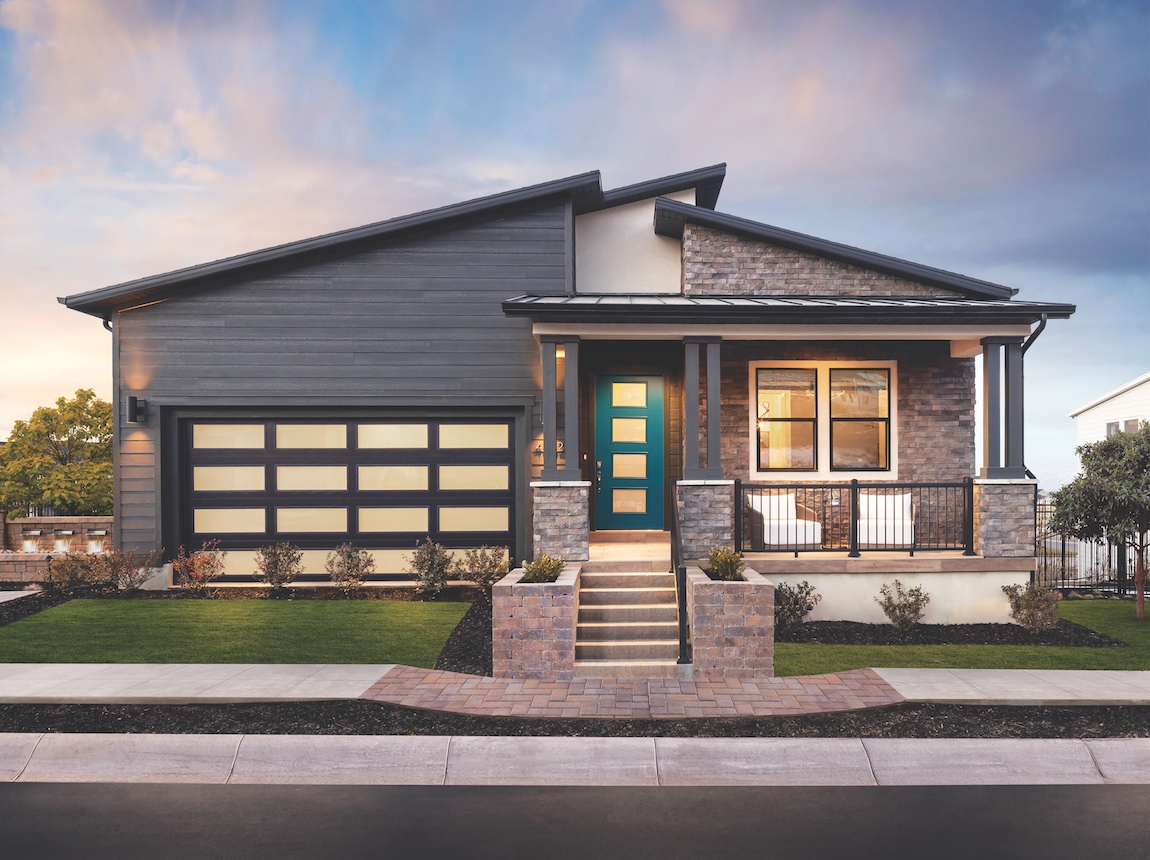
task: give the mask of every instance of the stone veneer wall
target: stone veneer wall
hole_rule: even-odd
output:
[[[685,295],[745,295],[768,296],[786,295],[823,296],[918,296],[955,297],[957,293],[806,253],[688,223],[685,227],[682,244],[682,286]]]
[[[748,479],[750,466],[750,423],[749,362],[763,360],[812,360],[848,363],[852,360],[894,360],[897,364],[898,480],[904,482],[958,481],[973,474],[975,467],[975,382],[974,359],[951,359],[948,343],[924,342],[856,343],[724,342],[721,347],[722,465],[725,477]],[[873,480],[883,481],[883,473],[875,473]],[[789,480],[785,474],[778,475],[780,481]],[[700,422],[705,425],[705,405]]]
[[[1033,557],[1035,553],[1036,503],[1037,482],[1028,479],[1018,480],[975,480],[975,550],[978,555],[988,558]]]
[[[590,482],[582,481],[565,482],[532,482],[533,500],[533,522],[532,559],[545,554],[563,558],[569,561],[586,561],[589,556],[589,496]]]
[[[699,568],[690,566],[687,570],[687,604],[690,621],[693,673],[696,678],[712,680],[735,678],[773,678],[774,632],[774,585],[755,571],[747,569],[741,582],[714,582]]]
[[[734,502],[733,481],[721,480],[717,481],[681,481],[676,484],[677,489],[683,558],[688,560],[705,559],[711,547],[731,545],[733,541],[733,506]]]
[[[108,532],[104,537],[104,551],[112,548],[112,538],[113,518],[98,516],[58,516],[56,517],[31,517],[19,519],[7,519],[4,525],[4,538],[0,550],[22,551],[24,530],[38,530],[42,532],[38,539],[37,553],[57,553],[55,546],[55,532],[59,530],[72,531],[68,552],[88,552],[88,532],[96,530]]]
[[[525,571],[521,568],[514,570],[493,586],[492,642],[493,676],[499,678],[554,680],[570,680],[574,678],[575,632],[577,613],[577,582],[581,566],[566,564],[557,582],[547,584],[532,584],[519,582]]]

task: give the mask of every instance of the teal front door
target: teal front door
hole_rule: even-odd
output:
[[[628,375],[598,375],[595,390],[595,437],[594,454],[595,528],[599,530],[622,529],[662,529],[664,525],[664,383],[662,376]]]

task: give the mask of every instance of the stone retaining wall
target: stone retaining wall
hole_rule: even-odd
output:
[[[1027,479],[1012,480],[975,480],[975,549],[978,555],[990,558],[1035,557],[1036,502],[1037,482]]]
[[[581,566],[567,564],[556,582],[547,584],[520,583],[525,571],[521,568],[515,569],[493,586],[492,643],[493,677],[548,680],[570,680],[574,678],[575,636],[577,613],[577,584]]]
[[[733,544],[734,481],[677,481],[677,491],[683,559],[696,560],[706,558],[710,549],[715,546],[728,546]]]
[[[746,580],[738,582],[713,582],[699,567],[688,567],[686,585],[694,677],[710,680],[733,678],[773,678],[774,634],[774,585],[749,567],[744,574]]]
[[[26,531],[40,531],[41,535],[34,537],[38,544],[32,553],[87,552],[89,533],[103,530],[106,534],[97,537],[102,538],[102,551],[112,549],[112,532],[114,519],[110,517],[90,516],[60,516],[55,517],[32,517],[17,519],[5,519],[3,531],[3,540],[0,544],[0,550],[22,552]],[[56,540],[60,531],[71,531],[72,535],[66,536],[69,542],[66,550],[57,549]]]

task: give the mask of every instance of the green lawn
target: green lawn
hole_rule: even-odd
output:
[[[775,671],[778,676],[808,675],[870,667],[1050,669],[1081,669],[1150,670],[1150,620],[1138,621],[1134,618],[1135,607],[1133,601],[1063,601],[1058,605],[1063,618],[1109,635],[1126,643],[1128,648],[1049,647],[1045,646],[847,646],[812,644],[775,643]]]
[[[388,601],[293,601],[247,600],[209,601],[101,600],[77,599],[0,628],[0,662],[215,663],[396,663],[430,668],[470,604],[456,602],[430,603]]]

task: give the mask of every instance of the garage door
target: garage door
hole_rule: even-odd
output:
[[[506,546],[514,557],[516,475],[513,426],[510,420],[272,420],[268,421],[187,419],[182,424],[183,497],[181,532],[186,546],[199,547],[204,540],[217,540],[228,553],[228,574],[251,573],[255,547],[287,540],[305,550],[305,571],[321,575],[326,552],[345,541],[374,552],[379,572],[399,572],[416,543],[428,536],[447,547]]]

